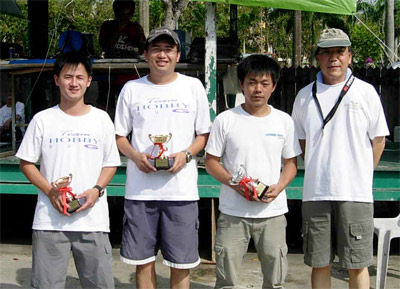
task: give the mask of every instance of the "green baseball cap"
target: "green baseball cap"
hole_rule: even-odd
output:
[[[334,28],[324,29],[318,40],[316,45],[321,48],[338,47],[347,47],[351,46],[351,43],[347,34],[340,29]]]

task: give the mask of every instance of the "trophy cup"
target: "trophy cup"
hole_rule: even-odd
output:
[[[246,183],[250,183],[253,188],[255,188],[255,189],[254,193],[257,195],[258,199],[262,199],[269,187],[270,186],[266,185],[260,181],[256,181],[249,177],[247,175],[246,169],[242,163],[239,167],[238,171],[234,174],[232,178],[229,182],[229,184],[234,185],[239,185],[243,187],[245,187],[246,194],[246,198],[249,200],[250,199],[249,194],[246,189]]]
[[[149,134],[149,138],[153,143],[154,144],[149,161],[157,170],[165,170],[170,168],[173,164],[173,159],[169,158],[165,156],[165,152],[169,149],[164,145],[169,142],[172,136],[171,132],[167,135],[155,135]],[[156,148],[158,155],[156,156],[153,155],[153,152]]]
[[[68,213],[72,213],[76,211],[77,209],[81,207],[81,204],[78,199],[75,198],[75,194],[73,193],[72,192],[72,188],[70,187],[69,186],[72,180],[72,174],[67,175],[69,176],[62,177],[55,180],[54,184],[58,189],[61,194],[62,192],[63,205],[64,213],[65,215],[68,210]],[[69,206],[69,208],[67,208],[67,203]]]

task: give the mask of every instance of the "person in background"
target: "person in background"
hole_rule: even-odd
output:
[[[0,142],[11,142],[11,138],[12,138],[11,134],[12,114],[12,96],[10,93],[7,97],[6,104],[0,108]],[[24,110],[25,106],[22,102],[17,101],[15,104],[15,120],[16,124],[25,124],[25,114]],[[16,136],[16,140],[19,141],[22,139],[24,131],[24,127],[15,127]]]
[[[106,188],[116,171],[116,167],[120,165],[120,158],[115,139],[114,127],[108,115],[103,111],[84,103],[84,95],[91,82],[91,65],[88,57],[72,50],[56,59],[54,80],[60,91],[60,103],[36,114],[31,121],[16,156],[20,159],[20,169],[30,182],[38,188],[38,197],[33,224],[31,288],[64,288],[71,250],[77,271],[83,288],[115,288],[112,268],[112,250],[108,234],[110,230]],[[75,198],[79,201],[80,207],[74,212],[69,211],[72,203],[67,203],[59,189],[57,180],[72,174],[72,180],[68,178],[70,183],[67,188],[69,196],[76,194]],[[40,172],[34,164],[40,160]]]
[[[279,64],[266,55],[250,55],[240,62],[237,69],[237,73],[242,91],[245,97],[244,104],[219,114],[214,122],[206,148],[206,171],[222,184],[219,200],[219,214],[215,244],[216,260],[216,273],[217,279],[215,288],[234,288],[239,275],[242,260],[247,251],[250,239],[253,239],[263,274],[263,288],[283,288],[287,270],[286,219],[284,215],[288,210],[285,188],[294,178],[297,172],[297,156],[302,153],[295,133],[293,121],[289,115],[272,107],[268,102],[279,80],[280,68]],[[247,172],[247,182],[243,177],[238,186],[231,182],[242,164]],[[257,193],[254,192],[258,180],[269,187]]]
[[[339,29],[330,28],[323,31],[318,40],[315,56],[320,68],[316,80],[301,90],[296,97],[292,114],[299,140],[304,153],[305,171],[303,193],[302,220],[304,263],[312,267],[311,283],[313,288],[331,288],[331,266],[337,254],[339,258],[339,265],[349,272],[349,288],[370,288],[368,267],[373,263],[373,196],[372,192],[373,172],[379,161],[385,146],[385,136],[389,134],[380,98],[373,86],[355,77],[350,68],[353,56],[350,39],[346,33]]]
[[[100,30],[99,37],[100,45],[104,53],[105,58],[141,58],[146,38],[143,30],[139,23],[130,21],[135,11],[135,2],[132,0],[114,0],[113,4],[113,8],[115,16],[115,20],[108,20],[103,23]],[[114,121],[115,109],[118,96],[123,86],[127,81],[135,79],[139,77],[135,72],[128,74],[113,74],[107,83],[103,81],[99,82],[99,95],[97,103],[97,107],[107,111]]]
[[[200,80],[174,72],[180,56],[178,34],[162,26],[151,31],[147,39],[144,53],[150,72],[147,76],[128,82],[122,89],[117,105],[115,120],[116,135],[118,148],[127,158],[127,176],[124,211],[125,212],[123,234],[120,253],[121,260],[128,264],[136,265],[136,280],[137,288],[156,288],[155,260],[160,249],[163,256],[165,265],[171,268],[170,288],[190,288],[190,269],[196,267],[200,262],[198,250],[198,202],[199,198],[197,184],[198,174],[195,156],[203,149],[207,141],[210,128],[209,106],[205,90]],[[151,154],[155,146],[164,153],[170,166],[157,170],[152,162],[159,152]],[[151,140],[152,136],[162,135],[166,143],[159,143],[157,139]],[[131,141],[127,138],[131,133]]]
[[[115,15],[115,19],[106,21],[102,24],[99,35],[99,39],[100,45],[105,54],[105,58],[139,58],[139,55],[143,54],[144,43],[146,39],[143,29],[139,23],[130,21],[135,11],[135,2],[132,0],[114,0],[113,5],[113,10]]]

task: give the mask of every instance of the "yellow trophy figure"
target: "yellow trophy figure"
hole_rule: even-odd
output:
[[[167,135],[155,135],[149,134],[149,138],[153,143],[154,144],[149,161],[158,170],[164,170],[168,169],[172,166],[173,162],[173,159],[169,159],[165,154],[165,152],[169,149],[164,145],[169,142],[172,137],[172,136],[171,132]],[[156,156],[153,155],[153,151],[155,150],[156,147],[158,150],[158,155]]]
[[[72,213],[82,206],[81,205],[79,201],[75,198],[75,194],[73,193],[72,192],[72,188],[70,187],[69,186],[72,180],[72,174],[67,175],[69,176],[62,177],[55,180],[53,184],[57,187],[60,193],[62,193],[63,206],[64,214],[68,211],[68,213]],[[67,203],[69,206],[69,208],[67,208]]]

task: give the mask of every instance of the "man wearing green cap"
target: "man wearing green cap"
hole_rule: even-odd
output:
[[[380,98],[373,86],[353,76],[350,67],[352,60],[351,43],[347,34],[339,29],[332,28],[324,30],[318,40],[315,56],[321,71],[316,75],[318,79],[299,91],[294,104],[292,116],[304,155],[305,169],[302,210],[304,263],[313,268],[311,278],[312,288],[330,288],[330,271],[335,255],[339,256],[339,265],[349,271],[349,288],[370,288],[368,268],[373,263],[373,196],[372,192],[373,170],[377,166],[385,145],[385,136],[389,134]]]

